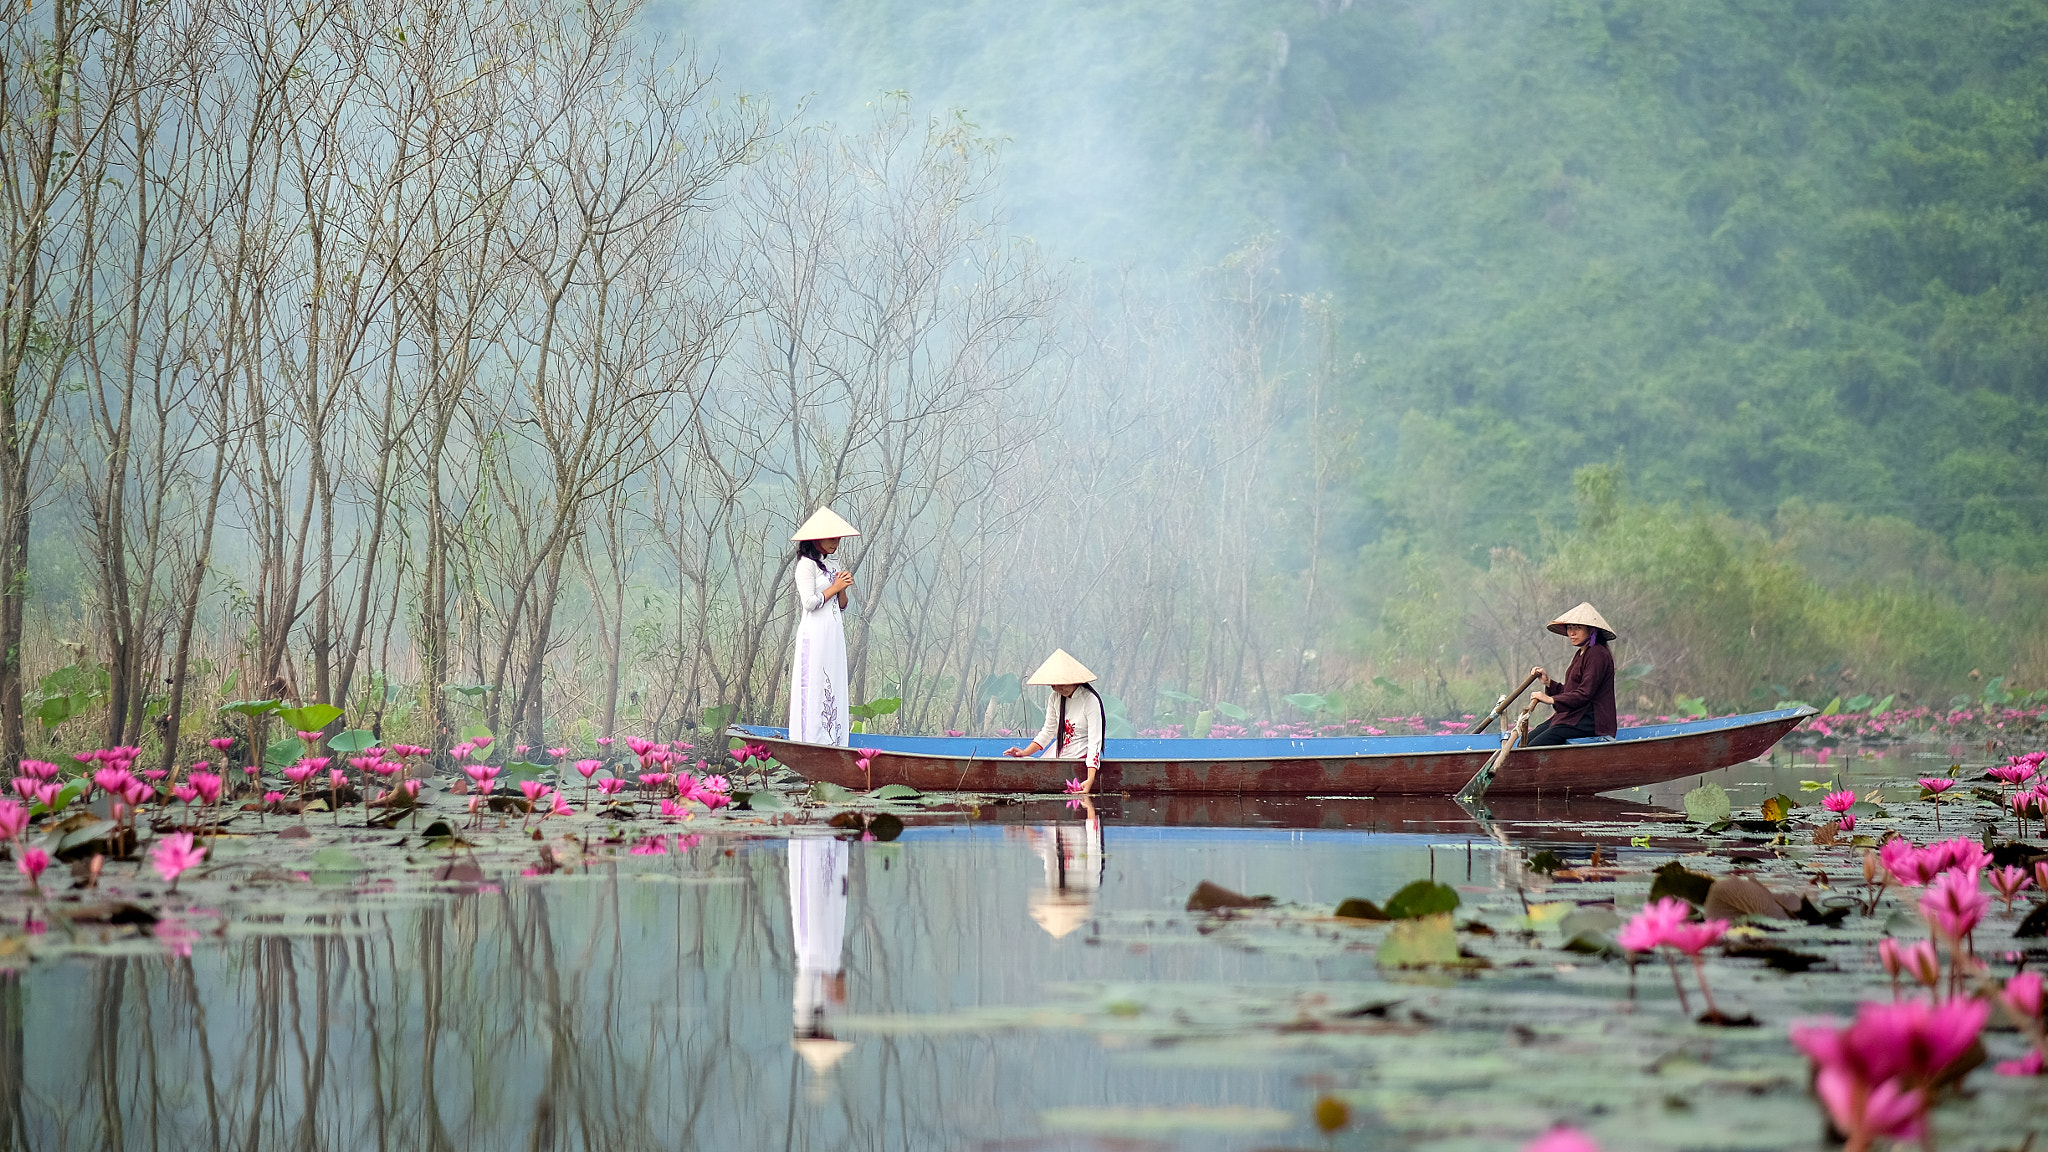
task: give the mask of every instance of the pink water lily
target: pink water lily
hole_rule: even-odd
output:
[[[1850,790],[1828,792],[1822,799],[1822,805],[1826,810],[1840,814],[1848,811],[1856,802],[1856,793]]]
[[[2040,972],[2022,972],[2009,979],[2000,993],[2001,1002],[2023,1026],[2029,1023],[2037,1024],[2042,1020],[2044,1004],[2044,978]]]
[[[16,862],[17,870],[29,880],[33,891],[40,895],[39,878],[50,864],[51,858],[48,852],[41,848],[26,848],[19,853]]]
[[[594,759],[586,759],[575,762],[574,769],[587,780],[603,767],[603,761]]]
[[[207,850],[195,846],[193,834],[180,832],[167,836],[156,844],[151,853],[151,862],[160,876],[171,884],[174,893],[179,876],[203,861]]]
[[[2012,903],[2022,889],[2028,887],[2031,882],[2026,870],[2016,865],[2008,865],[1991,870],[1987,878],[1993,888],[2000,896],[2004,902],[2006,911],[2010,914]]]
[[[1522,1152],[1600,1152],[1599,1146],[1583,1131],[1567,1126],[1559,1126],[1523,1146]]]
[[[34,776],[16,776],[11,780],[11,785],[15,792],[25,800],[33,800],[40,783]]]
[[[182,783],[172,787],[170,791],[173,796],[182,803],[189,804],[195,800],[199,794],[197,789],[188,784]]]
[[[216,737],[208,740],[207,744],[219,753],[224,754],[231,750],[236,742],[234,737]]]
[[[202,802],[209,805],[218,802],[222,791],[223,781],[221,776],[213,773],[195,770],[186,777],[190,784],[196,791]]]
[[[1617,933],[1616,940],[1621,947],[1631,952],[1649,952],[1666,943],[1667,933],[1685,924],[1691,914],[1691,907],[1684,901],[1670,896],[1649,902]]]
[[[2032,1049],[2020,1058],[1998,1062],[1993,1069],[1997,1075],[2012,1077],[2038,1077],[2048,1071],[2048,1060],[2040,1049]]]
[[[1924,1089],[1940,1080],[1952,1065],[1972,1048],[1988,1017],[1989,1005],[1967,997],[1939,1002],[1863,1003],[1853,1023],[1839,1027],[1821,1021],[1798,1024],[1789,1031],[1792,1042],[1810,1057],[1816,1067],[1815,1090],[1853,1152],[1868,1149],[1878,1139],[1913,1139],[1923,1130],[1928,1101]]]
[[[1065,791],[1070,794],[1086,793],[1087,788],[1085,780],[1081,778],[1072,778],[1065,781]]]
[[[30,819],[30,812],[23,804],[10,799],[0,799],[0,839],[17,839],[28,826]]]
[[[1887,937],[1879,943],[1880,959],[1894,983],[1894,999],[1897,997],[1897,978],[1902,972],[1919,983],[1931,989],[1939,982],[1940,966],[1938,953],[1932,941],[1922,940],[1903,946],[1895,938]]]
[[[1929,884],[1920,904],[1920,910],[1932,928],[1953,946],[1960,949],[1962,940],[1972,933],[1989,907],[1990,898],[1979,889],[1979,873],[1973,869],[1962,872],[1943,872]]]
[[[41,780],[48,780],[53,778],[57,775],[59,770],[58,765],[50,762],[24,759],[19,763],[19,770],[23,773]]]

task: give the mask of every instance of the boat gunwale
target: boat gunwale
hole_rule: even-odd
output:
[[[1356,762],[1395,758],[1485,756],[1497,750],[1497,745],[1437,750],[1365,753],[1298,753],[1290,755],[1223,757],[1180,756],[1172,757],[1134,757],[1103,754],[1102,764],[1181,764],[1195,761],[1217,765],[1272,763],[1291,760],[1310,760],[1327,763]],[[1810,705],[1794,709],[1783,709],[1719,718],[1733,720],[1757,717],[1746,722],[1686,732],[1542,747],[1545,752],[1643,747],[1673,741],[1699,739],[1792,720],[1794,724],[1821,713]],[[745,740],[769,740],[801,748],[852,753],[859,751],[851,746],[813,744],[754,730],[768,726],[732,724],[726,730],[729,737]],[[886,756],[908,756],[937,761],[975,762],[1001,756],[1002,752],[960,754],[884,748],[875,750]],[[1409,738],[1393,737],[1302,737],[1295,740]],[[951,740],[963,737],[894,736],[890,739]],[[1219,743],[1229,743],[1234,737],[1214,738]],[[1426,737],[1459,734],[1414,734]],[[1538,750],[1517,748],[1517,752]]]

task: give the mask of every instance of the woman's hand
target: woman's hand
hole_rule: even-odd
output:
[[[1532,698],[1537,702],[1554,706],[1555,702],[1551,696],[1545,693],[1538,692],[1532,694]]]
[[[1539,679],[1548,679],[1547,674],[1544,668],[1540,666],[1537,666],[1532,669],[1532,675]]]
[[[1041,746],[1034,740],[1025,748],[1013,747],[1004,750],[1004,755],[1012,757],[1023,757],[1033,755],[1042,750]]]
[[[824,591],[822,596],[829,598],[839,595],[849,590],[853,584],[853,579],[849,571],[840,571],[834,575],[833,579]]]

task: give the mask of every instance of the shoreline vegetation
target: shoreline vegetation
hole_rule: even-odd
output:
[[[1585,599],[1618,624],[1621,710],[1648,717],[1885,698],[1919,725],[1964,708],[2007,707],[2048,681],[2048,533],[2030,380],[2040,225],[2001,201],[2035,185],[2033,148],[1945,130],[1984,116],[1971,93],[2041,98],[1969,21],[1859,6],[1825,18],[1762,7],[1750,29],[1653,2],[1601,31],[1545,6],[1444,5],[1427,33],[1377,6],[1297,6],[1298,55],[1215,75],[1225,97],[1174,110],[1223,122],[1241,83],[1272,87],[1270,142],[1369,137],[1451,91],[1529,91],[1509,117],[1445,122],[1439,159],[1499,154],[1492,132],[1522,115],[1581,128],[1529,140],[1612,139],[1604,114],[1698,103],[1698,125],[1635,139],[1661,188],[1701,188],[1690,208],[1650,197],[1611,155],[1526,155],[1488,176],[1364,148],[1386,189],[1343,185],[1384,229],[1354,250],[1250,222],[1175,267],[1109,278],[1012,219],[1004,134],[895,92],[848,118],[791,119],[699,68],[690,43],[651,44],[634,0],[324,10],[306,22],[258,4],[233,20],[150,6],[88,21],[71,0],[0,15],[0,48],[49,72],[0,123],[9,267],[0,418],[0,756],[132,745],[164,771],[239,728],[217,709],[244,699],[341,708],[341,725],[444,750],[474,728],[541,749],[631,730],[672,738],[786,710],[788,526],[826,502],[875,527],[851,548],[850,679],[878,731],[1022,730],[1033,715],[1015,664],[1052,641],[1089,656],[1128,731],[1301,725],[1474,713],[1529,666],[1561,655],[1539,622]],[[1755,85],[1713,70],[1718,60],[1784,79],[1780,127],[1862,133],[1895,146],[1831,137],[1829,196],[1782,198],[1718,168],[1713,125],[1753,124]],[[1723,246],[1740,203],[1754,244],[1674,297],[1633,290],[1661,251],[1675,268]],[[1972,190],[1900,175],[1917,138],[1940,136],[1983,167]],[[1890,257],[1851,260],[1796,214],[1841,201]],[[1308,86],[1337,68],[1390,83],[1331,127]],[[1890,22],[1927,39],[1938,80],[1856,29]],[[1476,243],[1511,297],[1480,308],[1459,294]],[[1236,8],[1173,24],[1173,36],[1248,38]],[[1253,179],[1273,154],[1223,149],[1217,179]],[[1069,536],[1063,563],[1017,562],[1016,541]],[[1553,185],[1601,210],[1559,214],[1524,200]],[[1625,299],[1702,326],[1680,334],[1647,322]],[[2009,345],[1997,373],[1957,350]],[[1873,105],[1873,76],[1917,96]],[[1393,276],[1362,253],[1417,253]],[[1829,129],[1845,92],[1866,118]],[[1934,228],[1930,196],[1970,227]],[[1612,236],[1586,228],[1636,204]],[[1824,293],[1790,269],[1830,269]],[[1480,84],[1506,66],[1533,84]],[[1413,84],[1426,67],[1465,81]]]

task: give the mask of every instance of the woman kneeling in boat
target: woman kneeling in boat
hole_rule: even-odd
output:
[[[1553,705],[1553,716],[1531,732],[1523,747],[1564,745],[1570,740],[1593,737],[1613,737],[1617,732],[1613,659],[1609,645],[1617,636],[1590,603],[1582,603],[1549,623],[1547,630],[1566,637],[1578,649],[1562,683],[1550,679],[1540,666],[1532,671],[1545,681],[1545,690],[1534,695],[1535,700]]]
[[[1050,748],[1052,759],[1085,761],[1086,773],[1082,792],[1092,792],[1100,761],[1106,727],[1106,709],[1099,695],[1090,685],[1096,676],[1061,648],[1048,658],[1025,683],[1052,687],[1053,695],[1048,699],[1045,723],[1037,737],[1026,748],[1007,748],[1004,754],[1014,757],[1032,756]]]

